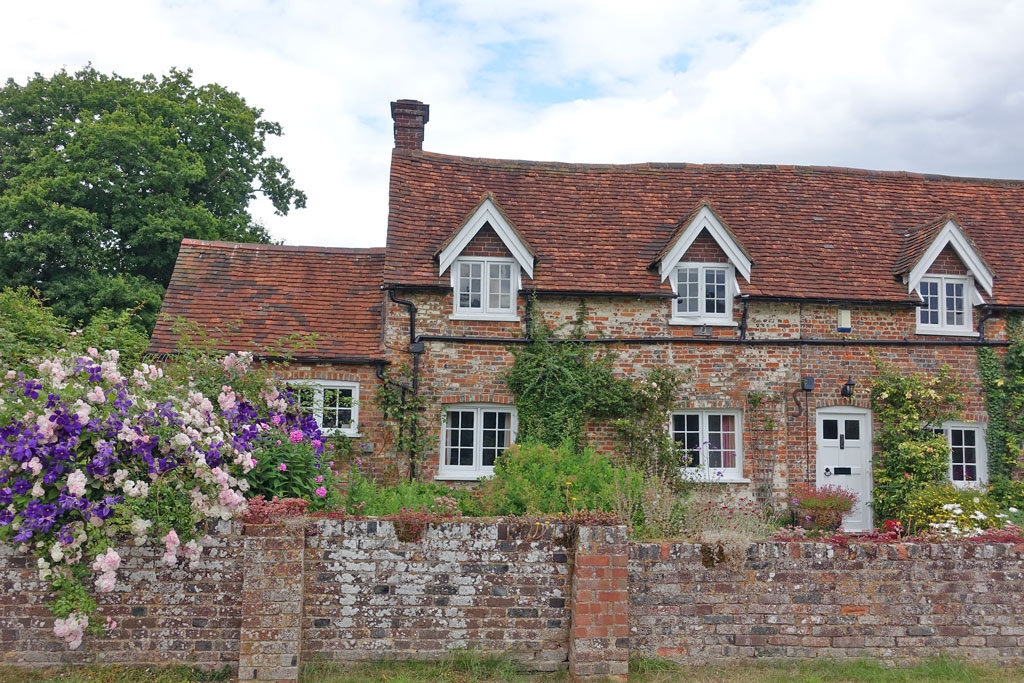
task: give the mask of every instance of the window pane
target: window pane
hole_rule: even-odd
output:
[[[481,464],[485,467],[492,467],[497,457],[509,447],[510,441],[511,413],[507,411],[482,410],[482,459]]]
[[[838,424],[838,420],[834,419],[825,419],[822,424],[822,438],[832,440],[838,439],[839,433]]]
[[[511,311],[512,307],[512,264],[490,263],[488,270],[488,307],[493,310]]]
[[[705,312],[711,314],[724,314],[726,311],[726,296],[725,289],[726,273],[725,269],[717,268],[707,268],[705,271]]]
[[[949,432],[951,468],[951,477],[954,482],[971,482],[977,480],[977,430],[968,428],[952,428]]]
[[[735,468],[737,461],[736,451],[737,447],[736,416],[727,414],[708,414],[708,466],[714,468]]]
[[[699,422],[700,416],[697,412],[689,414],[677,414],[673,416],[673,427],[672,434],[673,440],[685,450],[684,465],[690,467],[699,467],[702,463],[700,452],[700,439]]]
[[[682,267],[677,270],[677,293],[678,297],[676,300],[677,312],[680,314],[695,314],[699,312],[699,276],[700,272],[699,268],[692,268]]]
[[[464,262],[460,264],[459,279],[459,308],[482,309],[482,263]]]
[[[860,439],[860,420],[845,420],[845,426],[844,424],[845,438],[848,440],[856,440]]]
[[[449,411],[447,422],[447,436],[446,445],[447,451],[445,461],[448,465],[457,466],[472,466],[473,462],[474,438],[474,419],[475,415],[473,411]]]
[[[352,406],[353,390],[349,388],[326,387],[323,391],[323,415],[322,428],[347,428],[351,426],[352,420]]]
[[[923,300],[923,305],[920,309],[919,320],[921,324],[932,325],[939,325],[939,285],[938,281],[922,281],[919,288],[919,291]]]
[[[964,299],[964,287],[963,283],[958,283],[946,282],[945,289],[946,325],[951,326],[963,326],[965,314]]]

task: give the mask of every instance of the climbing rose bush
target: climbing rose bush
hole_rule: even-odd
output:
[[[50,581],[57,597],[50,607],[58,617],[53,632],[72,648],[79,647],[86,629],[98,634],[117,626],[112,620],[90,626],[89,616],[97,608],[88,591],[109,592],[114,590],[121,561],[119,546],[152,543],[163,550],[162,565],[196,564],[204,546],[202,530],[207,520],[227,520],[245,511],[254,447],[278,431],[285,438],[321,439],[315,421],[294,412],[288,395],[262,379],[254,401],[250,404],[229,384],[222,384],[217,395],[205,395],[193,380],[172,379],[159,366],[143,363],[127,371],[119,367],[119,352],[90,348],[83,355],[63,353],[39,361],[35,373],[0,369],[0,541],[14,542],[22,552],[34,553],[41,578]],[[227,378],[242,378],[249,372],[252,356],[244,353],[227,355],[220,363]]]

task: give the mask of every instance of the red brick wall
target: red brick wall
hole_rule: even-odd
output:
[[[485,224],[477,233],[463,251],[461,256],[490,257],[500,257],[511,258],[512,255],[496,233],[489,224]]]
[[[1024,660],[1024,545],[973,542],[835,545],[760,541],[720,564],[698,544],[627,542],[624,528],[484,521],[456,521],[428,526],[419,540],[400,541],[390,520],[295,520],[272,526],[218,523],[213,542],[195,569],[158,567],[159,551],[125,546],[116,591],[98,596],[102,615],[114,616],[121,624],[111,639],[87,637],[79,650],[69,651],[52,635],[53,617],[42,603],[50,597],[33,564],[8,544],[0,545],[0,663],[37,667],[83,663],[232,665],[241,680],[294,680],[303,662],[318,658],[352,662],[396,658],[439,659],[455,648],[507,655],[532,670],[570,669],[576,679],[624,677],[628,653],[671,658],[686,664],[786,657],[874,658],[904,663],[939,654],[975,660]]]
[[[705,228],[698,236],[683,255],[681,260],[690,262],[711,263],[724,263],[728,262],[728,258],[717,242]]]
[[[640,655],[665,657],[688,664],[721,663],[736,659],[796,657],[873,658],[900,663],[937,655],[979,660],[1020,661],[1024,656],[1024,613],[1020,577],[1024,567],[1024,546],[1004,544],[851,544],[847,549],[824,544],[774,542],[753,544],[738,570],[710,564],[700,545],[672,543],[635,543],[630,546],[629,579],[631,651]]]
[[[815,480],[815,411],[821,407],[848,405],[869,408],[868,391],[876,370],[871,354],[905,372],[933,373],[947,364],[965,383],[965,420],[986,421],[975,348],[967,346],[928,346],[757,344],[758,340],[814,338],[827,340],[860,339],[887,341],[923,339],[914,333],[916,309],[908,306],[851,306],[852,332],[837,332],[838,305],[754,302],[749,306],[747,344],[696,343],[618,344],[600,347],[599,352],[617,353],[616,369],[623,377],[636,377],[653,368],[666,365],[685,371],[685,381],[678,396],[679,408],[729,408],[743,412],[744,474],[753,481],[745,489],[752,494],[762,485],[781,498],[790,484]],[[432,404],[424,419],[433,450],[423,456],[424,475],[433,477],[440,459],[439,413],[444,404],[482,400],[504,403],[512,401],[503,378],[514,360],[508,347],[502,344],[427,342],[422,357],[421,388]],[[694,330],[668,325],[669,301],[618,297],[588,298],[587,336],[691,336]],[[418,334],[522,338],[524,322],[450,321],[451,295],[408,294],[418,305]],[[755,433],[746,398],[751,392],[767,393],[779,398],[765,413],[777,427],[769,433]],[[554,325],[574,320],[579,298],[539,299],[540,314]],[[408,335],[406,310],[391,305],[387,311],[388,348],[403,348]],[[604,452],[612,452],[616,446],[613,430],[607,424],[595,424],[589,429],[588,440]],[[987,339],[1005,339],[1005,325],[997,318],[987,322]],[[800,377],[814,376],[817,388],[809,394],[799,391]],[[850,378],[857,384],[853,399],[842,399],[839,389]],[[737,328],[714,328],[716,338],[737,339]],[[394,353],[395,362],[409,357],[404,353]]]
[[[969,272],[957,253],[952,247],[947,245],[938,256],[929,269],[927,273],[936,274],[945,274],[960,275],[967,276]]]

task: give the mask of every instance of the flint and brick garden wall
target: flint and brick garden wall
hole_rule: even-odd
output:
[[[628,542],[625,528],[483,521],[452,522],[428,526],[418,540],[401,541],[417,531],[386,521],[295,520],[275,525],[220,524],[212,530],[215,541],[196,569],[158,567],[160,553],[140,547],[126,550],[116,591],[99,596],[101,613],[117,619],[121,625],[110,639],[87,638],[79,650],[70,651],[52,634],[53,620],[43,602],[49,598],[32,562],[9,546],[0,546],[0,662],[40,667],[67,663],[106,662],[141,664],[194,663],[211,668],[232,665],[241,680],[295,680],[303,663],[318,658],[348,662],[395,658],[438,659],[454,647],[502,653],[537,671],[568,668],[579,678],[624,676],[629,653],[665,657],[685,663],[723,662],[768,657],[872,657],[898,662],[940,653],[971,659],[1024,661],[1024,544],[852,544],[845,548],[824,544],[773,542],[753,544],[742,562],[726,561],[695,544]]]

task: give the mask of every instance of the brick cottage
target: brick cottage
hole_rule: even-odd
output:
[[[516,439],[516,407],[503,378],[512,361],[511,347],[524,341],[528,299],[536,296],[536,315],[555,325],[571,321],[585,305],[588,342],[615,352],[617,371],[628,377],[665,365],[687,371],[668,430],[693,452],[692,473],[759,497],[781,497],[793,483],[838,484],[858,490],[863,502],[844,520],[848,530],[870,528],[872,421],[868,389],[879,359],[905,372],[933,373],[946,364],[968,387],[962,420],[941,425],[952,446],[948,474],[958,486],[986,482],[986,416],[977,363],[977,346],[1006,346],[1005,314],[1024,307],[1024,182],[818,167],[672,164],[594,165],[480,159],[425,152],[422,147],[429,106],[410,99],[391,103],[395,130],[386,249],[348,249],[183,241],[150,350],[162,354],[175,350],[174,318],[183,317],[212,330],[232,349],[246,350],[289,334],[317,334],[316,350],[300,352],[290,371],[325,430],[357,437],[366,460],[391,477],[414,475],[444,481],[475,481],[491,472],[495,459]],[[419,421],[437,446],[410,459],[383,436],[372,398],[392,366],[412,367],[404,389],[432,402]],[[609,426],[593,424],[587,438],[602,451],[615,448]]]

